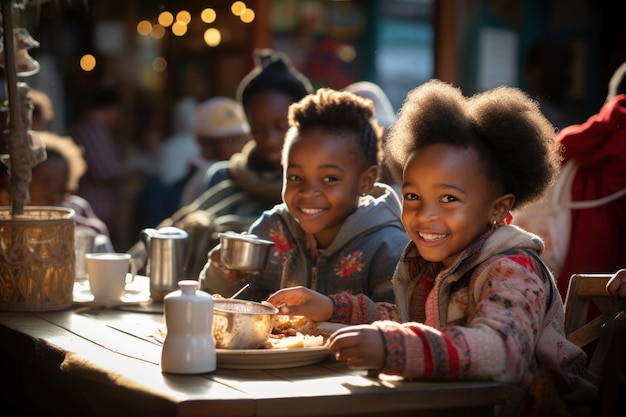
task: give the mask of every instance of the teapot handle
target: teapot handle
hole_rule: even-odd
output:
[[[143,229],[140,233],[140,237],[146,247],[147,250],[149,250],[150,242],[151,238],[157,233],[157,230],[152,228],[145,228],[147,229]]]

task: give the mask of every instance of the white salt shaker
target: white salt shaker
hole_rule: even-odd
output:
[[[199,289],[199,282],[195,280],[183,280],[178,282],[179,290],[168,293],[164,298],[164,315],[167,332],[162,348],[161,361],[162,372],[185,374],[195,374],[211,372],[216,369],[216,351],[212,332],[213,310],[214,301],[211,295]]]

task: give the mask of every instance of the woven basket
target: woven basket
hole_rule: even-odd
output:
[[[33,206],[24,208],[24,214],[13,216],[10,207],[0,207],[0,310],[25,311],[50,311],[67,309],[73,305],[73,289],[75,274],[74,233],[74,210],[57,207],[37,207]]]

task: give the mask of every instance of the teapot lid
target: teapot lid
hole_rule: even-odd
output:
[[[187,232],[179,228],[175,227],[167,226],[169,227],[163,227],[158,229],[154,237],[159,238],[182,239],[186,238],[189,236]]]

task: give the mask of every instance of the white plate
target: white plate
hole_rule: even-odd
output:
[[[347,325],[342,323],[328,322],[318,322],[316,324],[318,331],[322,332],[326,337],[329,336],[336,331],[342,328],[347,327],[349,326]]]
[[[217,366],[221,368],[238,369],[273,369],[297,367],[313,364],[322,361],[332,353],[322,346],[311,347],[284,349],[242,349],[238,350],[222,349],[216,349],[217,357]]]
[[[73,294],[73,299],[74,303],[92,306],[103,307],[113,307],[146,303],[151,301],[149,286],[149,278],[141,275],[136,275],[135,280],[126,286],[126,292],[120,300],[112,300],[104,301],[94,300],[94,296],[91,294],[88,280],[80,281],[74,283]],[[126,279],[130,279],[129,275]]]

